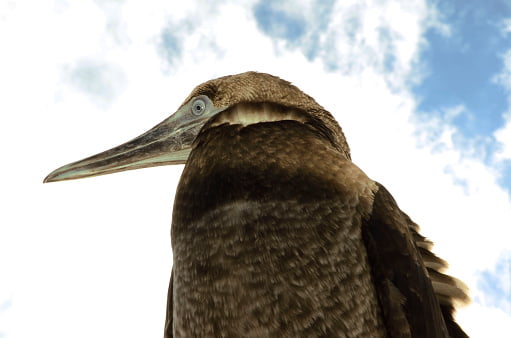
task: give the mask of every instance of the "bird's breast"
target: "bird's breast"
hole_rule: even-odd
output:
[[[382,327],[360,229],[361,219],[372,203],[364,197],[372,188],[370,183],[363,184],[365,175],[348,161],[343,161],[335,149],[312,128],[298,121],[279,121],[249,125],[221,125],[207,130],[197,141],[182,176],[175,201],[172,230],[174,261],[174,326],[177,333],[200,336],[226,335],[231,336],[282,336],[325,335],[341,336],[348,331],[353,337],[381,331]]]

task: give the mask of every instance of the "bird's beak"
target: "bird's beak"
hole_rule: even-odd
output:
[[[174,114],[157,125],[147,132],[128,142],[108,150],[82,160],[65,165],[53,171],[44,179],[44,183],[82,178],[103,175],[123,171],[163,165],[185,164],[191,151],[192,144],[205,122],[211,117],[223,109],[212,108],[202,116],[194,116],[190,111],[191,102],[184,105]]]

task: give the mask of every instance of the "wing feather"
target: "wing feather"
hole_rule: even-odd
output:
[[[419,227],[404,213],[400,210],[392,196],[381,184],[377,183],[378,189],[375,193],[372,212],[366,221],[362,228],[363,237],[365,242],[375,284],[387,329],[390,337],[466,337],[466,335],[453,319],[454,301],[460,300],[464,301],[468,299],[466,295],[464,285],[456,279],[442,273],[447,266],[446,262],[434,255],[430,250],[433,244],[419,233]]]

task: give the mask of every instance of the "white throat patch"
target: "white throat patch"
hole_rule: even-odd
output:
[[[252,103],[240,103],[219,114],[215,122],[210,126],[212,127],[226,123],[231,124],[239,124],[245,126],[252,124],[264,122],[270,122],[286,120],[292,120],[302,122],[307,122],[306,116],[292,108],[289,108],[274,104],[268,103],[260,103],[256,104]]]

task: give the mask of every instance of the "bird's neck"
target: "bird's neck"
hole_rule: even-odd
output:
[[[183,173],[175,200],[172,230],[172,239],[174,258],[174,305],[177,330],[195,330],[198,335],[271,336],[291,332],[301,335],[340,332],[345,329],[360,330],[360,325],[369,328],[379,327],[376,304],[367,304],[367,292],[373,292],[360,233],[360,208],[369,208],[370,201],[360,201],[356,191],[369,187],[348,188],[338,183],[344,160],[326,139],[309,126],[297,121],[279,121],[246,126],[226,124],[207,130],[197,141]],[[360,282],[355,286],[343,282],[354,278]]]

